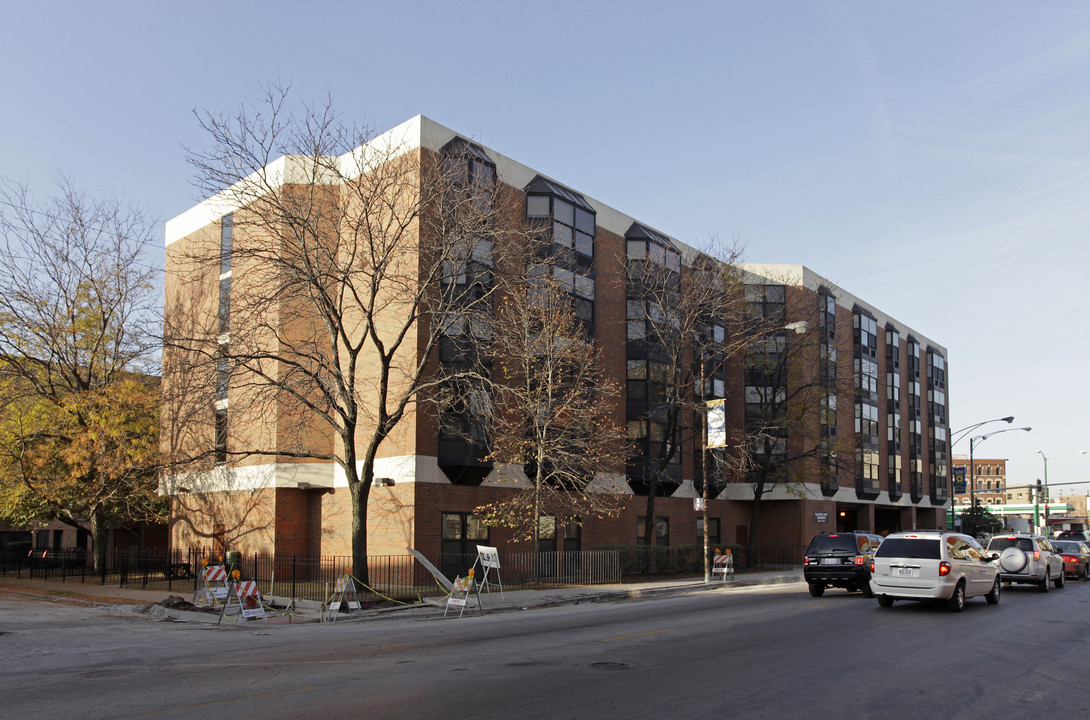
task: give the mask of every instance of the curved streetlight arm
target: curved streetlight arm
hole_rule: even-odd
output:
[[[994,422],[1005,422],[1009,424],[1013,422],[1015,416],[1008,416],[1006,417],[983,421],[960,429],[956,431],[951,432],[950,436],[951,440],[951,448],[966,437],[970,435],[972,431],[984,425]],[[961,435],[961,437],[954,438],[958,435]]]
[[[993,435],[1014,431],[1031,431],[1032,427],[1022,427],[1020,428],[1010,428],[994,431],[983,435],[975,436],[970,439],[970,456],[969,479],[970,503],[974,508],[976,504],[976,498],[974,456],[973,455],[975,446]]]

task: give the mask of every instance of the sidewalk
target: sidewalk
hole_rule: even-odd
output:
[[[519,611],[587,603],[616,602],[625,600],[675,596],[710,591],[761,585],[803,582],[803,575],[800,569],[738,573],[733,580],[724,581],[716,579],[705,585],[702,577],[682,578],[619,584],[557,588],[542,590],[513,590],[482,593],[481,602],[485,614]],[[173,592],[70,582],[0,578],[0,598],[11,595],[28,599],[94,607],[125,606],[148,606],[160,604],[172,595],[190,600],[193,594],[179,590]],[[446,597],[425,597],[425,603],[364,611],[365,618],[390,617],[406,612],[421,618],[441,617],[446,607]],[[155,617],[185,622],[216,623],[219,614],[165,608],[157,609]],[[464,615],[480,616],[475,597],[471,596]],[[312,613],[308,621],[317,622],[317,616]],[[450,614],[455,614],[459,608],[452,608]],[[286,624],[291,619],[279,618]]]

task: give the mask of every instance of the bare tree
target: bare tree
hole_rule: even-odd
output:
[[[5,181],[0,189],[0,380],[4,390],[0,410],[0,494],[5,515],[25,521],[54,519],[91,532],[96,569],[104,562],[108,527],[113,522],[162,518],[163,506],[155,497],[157,391],[154,382],[141,372],[150,368],[157,317],[154,284],[157,271],[143,263],[142,251],[151,238],[154,221],[140,210],[128,208],[119,200],[92,200],[63,180],[56,195],[43,203],[34,202],[25,186]]]
[[[741,480],[753,487],[748,545],[751,551],[759,542],[762,499],[779,488],[799,497],[806,497],[804,483],[818,477],[824,487],[835,487],[839,475],[855,476],[855,435],[839,433],[837,403],[852,401],[852,374],[839,369],[837,357],[850,357],[850,333],[831,333],[818,304],[829,297],[803,287],[793,287],[782,279],[750,277],[745,288],[747,312],[741,335],[747,339],[744,351],[744,390],[745,416]]]
[[[218,247],[180,259],[179,267],[202,268],[191,279],[207,288],[209,277],[222,277],[219,306],[169,314],[166,341],[172,360],[195,367],[181,374],[230,393],[231,415],[246,417],[256,428],[276,417],[302,418],[294,438],[283,423],[256,440],[231,432],[229,442],[217,443],[217,457],[188,448],[194,459],[223,461],[252,455],[333,461],[346,478],[352,499],[352,552],[355,573],[366,581],[368,500],[379,450],[416,403],[434,397],[448,380],[435,361],[440,340],[454,327],[491,312],[494,283],[465,280],[489,271],[497,242],[520,215],[505,205],[512,200],[496,189],[495,176],[475,165],[471,152],[438,154],[340,123],[330,101],[294,114],[287,109],[287,89],[272,87],[258,108],[244,108],[232,117],[202,114],[199,121],[211,140],[211,150],[188,153],[200,187],[230,209],[231,239]],[[207,388],[198,404],[179,411],[177,420],[208,423],[210,401]]]
[[[715,477],[719,488],[727,476],[723,464],[737,456],[715,453],[716,472],[706,472],[702,460],[702,427],[707,401],[726,397],[728,367],[748,339],[738,334],[743,314],[742,275],[734,268],[742,249],[713,242],[702,252],[689,251],[686,257],[667,238],[642,227],[643,245],[629,240],[627,308],[628,339],[645,359],[629,360],[629,405],[644,401],[646,410],[634,435],[644,450],[637,476],[642,475],[642,488],[646,493],[645,537],[652,542],[656,496],[676,488],[681,479],[682,453],[695,451],[701,491]],[[645,380],[635,393],[632,380]]]
[[[550,238],[527,256],[526,271],[506,276],[496,312],[491,347],[495,376],[489,384],[496,411],[481,414],[492,416],[492,458],[500,468],[511,467],[523,470],[529,483],[516,483],[513,496],[475,509],[488,525],[511,528],[518,539],[532,539],[537,548],[542,515],[578,522],[591,517],[611,517],[621,510],[623,498],[619,491],[627,448],[626,429],[616,422],[620,388],[605,376],[601,366],[601,354],[576,315],[571,292],[562,279],[571,275],[558,266],[533,260],[549,257]]]

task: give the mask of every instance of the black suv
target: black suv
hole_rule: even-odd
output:
[[[870,574],[870,562],[875,551],[882,542],[882,536],[862,531],[848,531],[832,533],[821,533],[812,539],[804,559],[804,576],[812,596],[821,598],[826,587],[838,587],[853,591],[861,590],[865,597],[873,597],[869,584]]]

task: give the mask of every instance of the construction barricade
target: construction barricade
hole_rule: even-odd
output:
[[[227,571],[223,565],[208,565],[203,567],[199,575],[193,598],[193,603],[202,602],[213,604],[225,601],[229,592]]]
[[[247,623],[254,620],[260,619],[266,624],[268,623],[264,605],[262,604],[256,581],[252,580],[243,581],[233,580],[229,585],[228,593],[224,604],[221,610],[217,625],[227,616],[233,616],[236,622],[240,617]]]
[[[349,616],[362,616],[362,607],[358,597],[357,590],[354,580],[350,573],[346,573],[337,579],[333,591],[326,604],[322,620],[330,623],[335,622],[341,611],[342,607],[347,610]]]
[[[458,617],[462,617],[468,602],[469,597],[471,593],[476,596],[478,608],[483,616],[483,609],[480,602],[479,588],[474,580],[475,570],[470,568],[469,573],[466,577],[457,577],[452,584],[452,589],[450,594],[447,598],[447,602],[443,617],[444,619],[452,606],[460,608]]]
[[[712,577],[719,574],[724,582],[729,579],[733,580],[734,576],[734,571],[733,554],[729,549],[723,553],[717,548],[713,557]]]

